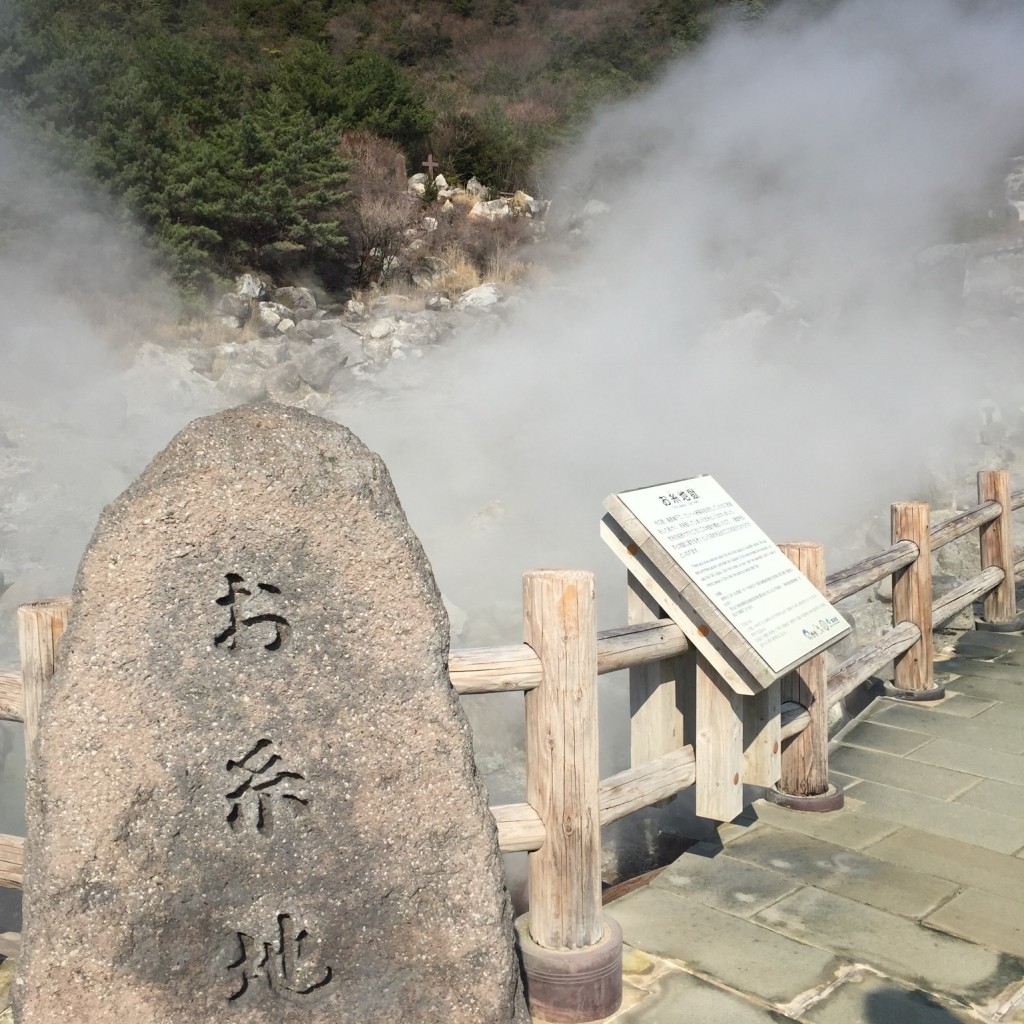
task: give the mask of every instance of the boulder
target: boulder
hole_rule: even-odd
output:
[[[29,787],[25,926],[14,1000],[21,1024],[217,1024],[236,1019],[251,1024],[528,1024],[496,831],[474,763],[468,724],[447,676],[448,623],[430,566],[402,511],[385,465],[348,430],[292,409],[268,404],[231,410],[188,426],[101,518],[74,584],[75,609],[44,711]]]
[[[226,315],[234,317],[243,322],[249,318],[253,301],[243,295],[235,293],[227,293],[222,296],[218,305],[219,310]]]
[[[474,176],[469,179],[466,185],[466,192],[474,196],[482,196],[488,193],[488,189]]]
[[[389,316],[377,320],[372,323],[367,331],[367,335],[370,339],[377,340],[385,338],[394,333],[398,325],[399,321],[394,317]]]
[[[428,289],[434,286],[437,281],[449,271],[449,265],[441,258],[427,255],[419,258],[411,270],[412,281],[419,288]]]
[[[394,348],[394,338],[388,335],[376,337],[370,336],[363,339],[362,346],[364,353],[370,361],[377,365],[382,364],[391,358]]]
[[[284,317],[281,311],[286,309],[269,302],[259,302],[254,308],[251,321],[254,330],[262,337],[269,337],[276,333],[278,325]]]
[[[252,273],[244,273],[237,278],[235,284],[235,291],[238,295],[254,301],[264,301],[269,295],[269,285],[257,275]]]
[[[270,369],[278,365],[286,358],[287,348],[283,341],[277,338],[265,340],[254,340],[233,349],[234,358],[239,358],[263,369]]]
[[[353,346],[347,347],[334,338],[315,340],[308,345],[302,345],[292,350],[292,362],[301,380],[310,387],[321,392],[326,391],[337,372],[348,360]]]
[[[311,290],[304,287],[289,286],[276,289],[273,296],[274,301],[286,307],[293,312],[295,321],[303,320],[313,317],[317,310],[317,303]]]
[[[217,380],[217,390],[233,403],[241,404],[256,401],[266,395],[265,376],[263,370],[251,364],[243,363],[230,363]]]
[[[480,309],[492,307],[502,300],[503,294],[499,287],[492,283],[485,283],[463,293],[456,301],[454,308],[458,310],[470,308]]]
[[[512,216],[512,210],[507,199],[500,198],[489,201],[480,200],[469,210],[469,216],[493,221],[506,218]]]

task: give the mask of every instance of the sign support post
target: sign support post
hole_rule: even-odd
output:
[[[695,722],[686,724],[694,739],[696,766],[696,810],[700,816],[729,821],[743,810],[743,782],[773,788],[784,775],[780,715],[783,686],[776,681],[816,657],[851,629],[811,580],[766,536],[711,477],[703,476],[611,495],[606,501],[601,535],[629,570],[631,621],[647,621],[662,611],[675,621],[689,641],[695,661]],[[674,739],[679,700],[665,674],[631,675],[631,709],[634,714],[634,763],[656,756]],[[796,545],[819,551],[819,545]]]

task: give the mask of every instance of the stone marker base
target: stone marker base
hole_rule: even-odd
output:
[[[837,810],[842,808],[844,804],[844,794],[842,788],[832,783],[823,794],[807,795],[788,794],[775,787],[765,788],[765,798],[773,803],[790,809],[823,813]]]
[[[618,1009],[622,1000],[622,949],[623,939],[621,927],[610,917],[604,916],[604,938],[596,945],[577,950],[551,950],[538,945],[530,938],[527,914],[515,921],[528,1005],[533,1016],[555,1024],[579,1024],[608,1017]]]

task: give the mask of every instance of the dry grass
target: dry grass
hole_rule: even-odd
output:
[[[440,256],[448,265],[448,269],[431,288],[444,293],[450,298],[454,298],[466,291],[482,283],[479,270],[460,247],[451,243],[441,251]]]

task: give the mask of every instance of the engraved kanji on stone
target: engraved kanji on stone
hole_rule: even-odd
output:
[[[282,760],[281,756],[272,750],[273,744],[270,739],[262,738],[239,760],[227,760],[226,769],[239,784],[225,795],[230,805],[226,819],[232,829],[237,830],[248,824],[262,834],[269,836],[273,830],[273,807],[276,802],[285,803],[295,816],[305,810],[309,801],[293,784],[305,779],[301,773],[284,770],[280,767]]]
[[[238,973],[234,976],[237,987],[228,998],[230,1002],[239,999],[252,989],[254,993],[261,990],[272,995],[288,999],[298,999],[311,996],[329,985],[333,976],[332,968],[307,955],[308,931],[298,925],[289,914],[279,914],[277,918],[276,937],[268,943],[242,932],[236,933],[239,944],[239,958],[227,966],[229,971]]]
[[[215,646],[232,650],[237,649],[244,633],[256,627],[264,627],[257,635],[261,640],[265,637],[270,637],[262,646],[269,651],[279,651],[288,640],[290,627],[286,618],[272,610],[274,599],[282,593],[277,586],[264,582],[257,582],[254,589],[240,574],[227,572],[226,577],[228,593],[216,599],[217,604],[229,608],[229,621],[227,627],[213,639]]]

